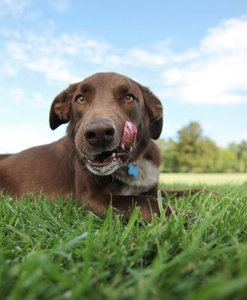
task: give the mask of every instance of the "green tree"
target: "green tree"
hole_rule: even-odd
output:
[[[220,150],[220,154],[217,161],[216,166],[216,171],[219,172],[232,172],[236,171],[237,161],[238,163],[238,158],[235,152],[229,149],[224,149],[224,148]]]
[[[192,122],[178,131],[177,143],[172,139],[167,140],[161,139],[157,141],[162,153],[163,160],[161,168],[161,171],[166,172],[243,172],[247,172],[247,141],[243,141],[239,144],[231,143],[228,148],[219,148],[216,143],[209,138],[203,136],[202,128],[198,122]]]
[[[202,147],[199,145],[202,140],[202,129],[199,123],[195,122],[191,122],[188,126],[183,127],[182,129],[178,131],[178,142],[174,150],[173,157],[174,166],[176,166],[179,171],[184,171],[188,172],[192,171],[194,167],[198,165],[198,161],[199,161],[202,154]]]
[[[237,157],[236,170],[239,172],[247,172],[247,141],[242,141],[240,144],[232,143],[228,147],[230,151],[234,152]]]
[[[169,138],[168,141],[164,140],[165,139],[160,139],[156,141],[161,151],[163,160],[160,168],[161,172],[176,172],[176,170],[173,165],[173,158],[172,160],[175,145],[176,143],[172,140],[174,139]]]
[[[197,161],[197,165],[195,170],[193,171],[202,172],[214,172],[218,171],[216,166],[220,153],[220,149],[216,144],[214,141],[207,137],[202,139],[202,140],[198,142],[198,147],[200,150],[200,154]]]

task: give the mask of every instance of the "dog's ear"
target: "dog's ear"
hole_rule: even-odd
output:
[[[148,88],[144,87],[142,87],[143,95],[145,103],[146,108],[148,112],[150,123],[149,129],[151,138],[155,140],[158,139],[161,133],[163,125],[163,110],[162,105],[160,101]]]
[[[71,106],[73,94],[77,88],[77,84],[72,84],[65,90],[58,95],[56,97],[53,102],[51,106],[50,113],[50,119],[49,117],[50,125],[51,129],[54,130],[59,126],[62,124],[68,123],[70,120]]]

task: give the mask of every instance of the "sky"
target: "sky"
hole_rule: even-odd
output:
[[[49,114],[50,106],[54,98],[71,83],[78,82],[97,72],[116,72],[127,76],[147,87],[161,100],[164,108],[164,125],[161,137],[165,139],[171,138],[176,139],[178,130],[194,121],[201,123],[204,135],[215,141],[218,146],[226,147],[232,142],[239,143],[243,140],[247,140],[247,0],[151,0],[97,0],[91,1],[77,0],[0,0],[0,153],[11,153],[20,151],[30,147],[55,141],[66,134],[66,124],[53,131],[49,128]]]

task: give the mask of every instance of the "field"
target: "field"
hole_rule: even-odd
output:
[[[215,173],[211,174],[199,173],[161,173],[160,176],[160,182],[166,184],[174,184],[179,183],[191,185],[213,185],[234,184],[247,184],[247,173]]]
[[[84,209],[82,205],[69,199],[58,199],[53,203],[48,202],[44,195],[29,195],[18,201],[7,196],[0,195],[0,299],[14,300],[55,299],[184,299],[192,300],[233,299],[239,300],[247,299],[247,190],[246,177],[234,185],[224,180],[222,184],[217,183],[215,177],[213,181],[201,180],[188,182],[180,179],[178,174],[168,181],[168,174],[161,175],[161,180],[167,183],[166,188],[197,186],[206,186],[220,193],[221,198],[201,193],[176,199],[170,196],[162,200],[180,209],[193,212],[197,215],[185,230],[186,216],[181,214],[173,215],[167,219],[162,215],[159,221],[155,215],[151,224],[146,224],[138,215],[138,209],[133,213],[129,222],[124,221],[121,216],[112,216],[112,210],[109,209],[106,219],[102,219]],[[198,175],[192,178],[199,179]]]

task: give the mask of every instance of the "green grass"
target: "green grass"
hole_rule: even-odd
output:
[[[0,299],[23,299],[27,300],[42,299],[184,299],[192,300],[221,299],[247,299],[247,185],[218,185],[213,188],[223,195],[219,198],[204,194],[184,197],[177,200],[171,198],[163,200],[182,209],[197,213],[197,218],[188,230],[184,229],[185,218],[182,214],[174,215],[167,219],[162,216],[159,221],[154,215],[152,224],[146,224],[142,219],[138,219],[138,210],[128,222],[123,221],[120,216],[113,216],[110,208],[106,219],[102,219],[87,211],[79,204],[68,199],[59,199],[51,204],[43,195],[39,196],[25,197],[20,201],[4,196],[0,196]],[[170,187],[189,187],[184,185],[171,185]]]

